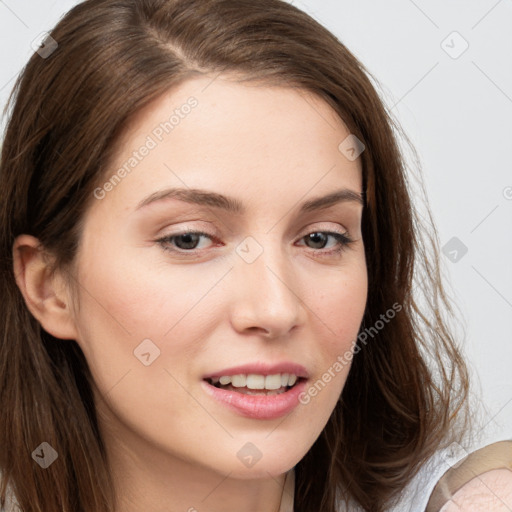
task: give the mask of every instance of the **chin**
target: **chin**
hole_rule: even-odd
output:
[[[238,466],[230,468],[230,478],[245,480],[263,479],[276,478],[286,473],[293,468],[298,461],[268,461],[265,463],[261,460],[251,468],[241,468]]]
[[[287,472],[295,466],[305,455],[307,450],[296,451],[299,444],[299,440],[288,440],[288,442],[270,443],[261,438],[261,441],[236,443],[237,447],[235,452],[235,457],[228,456],[228,457],[223,456],[218,462],[215,470],[225,475],[229,474],[231,478],[242,479],[267,479],[270,477],[277,477]]]

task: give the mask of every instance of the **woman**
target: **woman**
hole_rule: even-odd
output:
[[[468,387],[466,367],[439,308],[452,312],[439,279],[435,238],[426,246],[408,192],[404,165],[393,134],[393,125],[360,63],[334,36],[301,11],[279,0],[87,0],[68,12],[27,65],[16,85],[3,147],[0,172],[2,203],[0,222],[4,311],[0,360],[2,497],[9,484],[22,510],[113,512],[180,510],[310,511],[362,510],[383,511],[399,505],[424,464],[454,442],[463,443]],[[426,305],[418,307],[420,289]]]

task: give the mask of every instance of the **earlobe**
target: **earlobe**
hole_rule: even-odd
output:
[[[16,282],[29,310],[47,332],[60,339],[76,339],[76,330],[70,302],[70,297],[65,285],[62,275],[58,272],[52,275],[49,259],[37,238],[29,235],[21,235],[16,238],[13,248],[13,263]]]

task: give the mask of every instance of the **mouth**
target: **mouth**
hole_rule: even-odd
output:
[[[204,379],[208,384],[218,389],[239,393],[246,395],[261,396],[270,396],[283,394],[289,391],[307,379],[292,373],[277,373],[272,375],[254,374],[247,374],[225,375],[217,377],[212,377]]]
[[[239,415],[256,420],[270,420],[279,418],[292,412],[299,404],[299,396],[304,392],[309,375],[303,366],[289,363],[275,365],[253,364],[222,370],[214,374],[204,376],[202,383],[204,392],[216,403]]]

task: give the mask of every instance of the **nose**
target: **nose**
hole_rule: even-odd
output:
[[[233,326],[239,333],[246,333],[251,332],[260,334],[272,339],[286,336],[293,329],[303,324],[306,317],[305,305],[300,296],[299,288],[296,284],[292,288],[292,282],[299,282],[293,274],[293,268],[281,251],[277,250],[272,252],[267,248],[255,261],[249,263],[241,259],[235,265],[233,277],[236,289],[233,294],[231,320]]]

